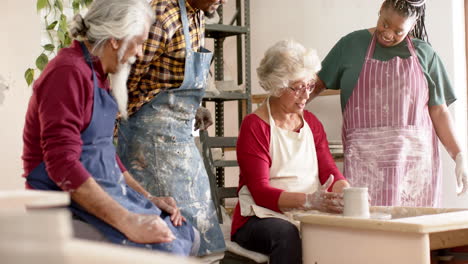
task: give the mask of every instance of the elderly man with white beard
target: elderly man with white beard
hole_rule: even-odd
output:
[[[73,216],[73,226],[77,237],[157,250],[183,255],[194,255],[199,249],[199,233],[181,214],[174,200],[169,197],[153,197],[135,181],[119,160],[113,144],[113,131],[118,108],[125,118],[127,101],[126,82],[130,66],[137,56],[142,56],[142,45],[147,38],[149,28],[155,18],[151,9],[145,0],[95,0],[85,17],[77,15],[70,27],[71,36],[76,38],[70,47],[62,49],[55,58],[51,60],[39,78],[34,84],[26,116],[23,138],[24,142],[23,161],[27,189],[66,191],[70,193],[72,202],[69,208]],[[112,88],[107,81],[110,74]]]

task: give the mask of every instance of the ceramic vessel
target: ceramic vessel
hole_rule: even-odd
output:
[[[370,217],[369,209],[368,194],[368,189],[365,187],[352,187],[344,189],[344,207],[343,216],[347,217],[366,218]]]

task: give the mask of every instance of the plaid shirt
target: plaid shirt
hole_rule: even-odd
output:
[[[131,70],[127,83],[129,95],[128,108],[129,116],[140,109],[143,105],[151,100],[162,90],[180,87],[184,78],[185,56],[185,43],[180,9],[178,4],[178,0],[152,0],[151,5],[156,15],[156,22],[150,27],[148,40],[143,44],[143,56],[136,61]],[[186,1],[187,11],[192,47],[193,50],[198,51],[203,44],[204,32],[204,17],[202,11],[192,8],[187,0]]]

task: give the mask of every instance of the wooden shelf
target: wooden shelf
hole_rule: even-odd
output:
[[[338,95],[340,94],[340,90],[336,90],[329,89],[325,90],[321,93],[320,92],[319,96],[323,96]]]
[[[261,104],[265,100],[268,95],[269,94],[252,94],[251,98],[252,100],[252,104]],[[319,94],[319,96],[325,96],[338,95],[340,94],[340,90],[332,90],[328,89]]]

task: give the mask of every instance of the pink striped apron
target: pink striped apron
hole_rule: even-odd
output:
[[[355,88],[347,103],[343,116],[344,172],[345,176],[353,186],[361,187],[368,187],[372,205],[387,206],[422,206],[437,207],[440,202],[440,163],[438,145],[438,139],[435,133],[428,110],[429,93],[427,83],[411,40],[406,38],[411,56],[405,59],[396,57],[388,61],[381,61],[372,59],[376,43],[375,34],[368,48],[364,64]]]

